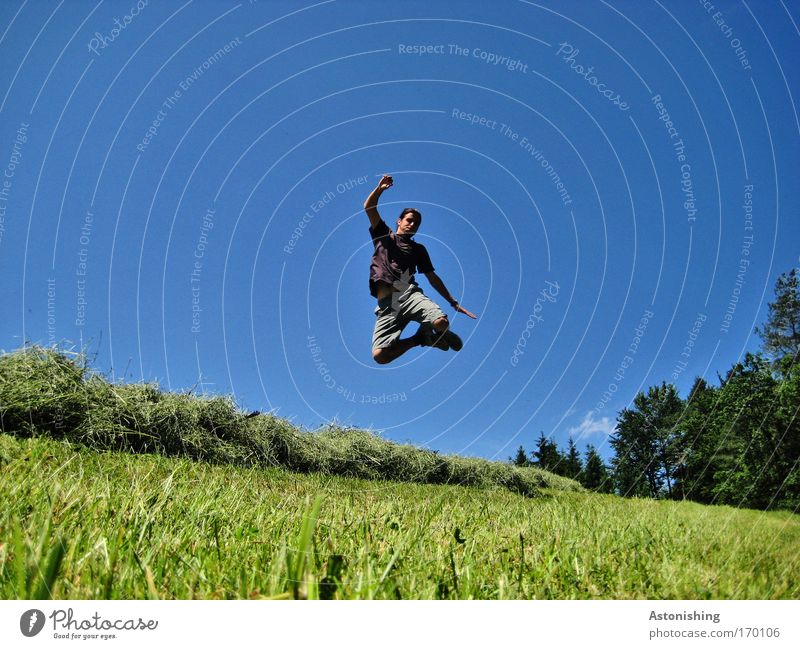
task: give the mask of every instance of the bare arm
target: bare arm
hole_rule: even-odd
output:
[[[454,299],[439,276],[433,271],[425,274],[432,287],[445,298],[450,305],[458,312],[466,315],[471,318],[476,319],[477,316],[464,308]]]
[[[371,227],[375,227],[382,220],[379,213],[378,214],[377,206],[380,195],[387,189],[392,186],[393,181],[390,175],[384,175],[379,182],[377,187],[373,190],[365,201],[364,208],[369,218]]]

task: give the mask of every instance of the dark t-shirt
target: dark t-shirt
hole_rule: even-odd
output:
[[[370,232],[375,249],[371,262],[369,286],[371,294],[377,298],[377,282],[383,282],[392,286],[396,282],[405,283],[404,279],[410,284],[416,284],[413,275],[417,271],[424,274],[434,270],[426,248],[413,240],[410,235],[399,235],[391,231],[382,219],[374,228],[370,226]]]

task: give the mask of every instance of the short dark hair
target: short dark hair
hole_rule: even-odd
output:
[[[401,220],[407,213],[411,213],[416,214],[421,223],[422,217],[421,213],[418,210],[414,208],[408,207],[409,208],[404,208],[403,210],[398,217],[398,220]]]

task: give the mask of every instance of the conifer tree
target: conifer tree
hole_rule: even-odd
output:
[[[748,352],[723,375],[718,372],[719,387],[711,387],[701,378],[696,378],[684,407],[673,386],[664,384],[637,395],[632,408],[621,410],[611,444],[613,449],[612,476],[616,490],[622,495],[685,498],[709,503],[766,509],[783,508],[795,511],[800,507],[800,327],[800,277],[796,268],[778,277],[775,286],[775,300],[770,303],[767,321],[754,331],[762,337],[762,351],[771,358]],[[594,459],[587,454],[584,484],[593,484]]]
[[[517,450],[515,457],[512,460],[515,465],[522,467],[529,466],[531,463],[527,456],[526,451],[521,444]]]
[[[728,373],[724,384],[720,389],[716,407],[717,413],[712,425],[716,426],[719,445],[716,452],[725,458],[725,462],[715,473],[713,490],[715,503],[744,507],[763,508],[768,507],[782,480],[779,469],[781,452],[780,443],[782,432],[778,428],[773,404],[778,383],[774,377],[767,359],[747,352],[743,362],[735,364]]]
[[[612,490],[612,481],[606,465],[593,445],[588,444],[586,448],[585,461],[585,467],[582,473],[582,485],[588,489],[604,493],[610,493]]]
[[[563,475],[569,478],[580,481],[583,467],[578,450],[571,436],[568,441],[568,448],[564,458]]]
[[[768,317],[762,328],[756,327],[754,332],[762,338],[764,351],[771,356],[777,362],[787,356],[796,361],[800,360],[800,280],[797,269],[793,268],[788,273],[784,273],[776,280],[775,289],[775,301],[768,304]]]
[[[533,453],[534,462],[537,467],[560,474],[563,472],[563,459],[561,454],[558,450],[556,443],[547,439],[541,431],[540,436],[536,442],[536,448]]]
[[[723,428],[717,424],[717,404],[719,396],[718,391],[700,377],[696,377],[687,399],[686,407],[678,427],[680,439],[680,452],[676,474],[676,496],[705,503],[714,501],[714,487],[717,475],[735,461],[730,450],[730,443],[721,432]]]
[[[682,402],[674,386],[663,382],[661,386],[650,387],[647,393],[639,393],[634,399],[633,408],[621,410],[615,432],[610,439],[615,452],[612,464],[617,488],[622,495],[658,498],[674,496],[672,487],[676,476],[679,457],[678,434],[676,426],[683,407]]]

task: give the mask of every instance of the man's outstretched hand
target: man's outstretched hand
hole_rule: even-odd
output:
[[[389,175],[384,175],[379,182],[378,187],[381,191],[384,191],[393,185],[393,178]]]
[[[455,308],[456,312],[464,314],[473,319],[477,319],[477,316],[471,312],[461,306],[460,304],[456,304],[454,308]]]

